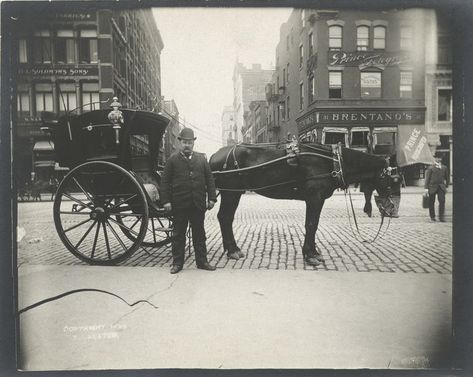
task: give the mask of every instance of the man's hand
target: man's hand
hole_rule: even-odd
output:
[[[168,213],[172,211],[172,207],[171,203],[165,203],[163,206],[166,211],[167,213],[168,211]]]
[[[208,200],[207,209],[210,210],[214,207],[215,203],[215,202],[210,200],[209,202]]]

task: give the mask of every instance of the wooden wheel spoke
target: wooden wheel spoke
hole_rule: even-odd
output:
[[[75,229],[84,224],[92,220],[90,219],[92,218],[89,218],[69,228],[64,230],[64,233],[66,233],[71,230]]]
[[[76,202],[80,204],[84,207],[88,208],[92,210],[94,208],[90,206],[91,205],[85,203],[79,199],[75,198],[68,194],[68,193],[65,192],[61,195],[63,195],[70,199],[71,200]]]
[[[131,233],[137,237],[139,236],[139,234],[135,232],[135,231],[121,223],[111,218],[107,219],[109,220],[116,224],[127,231]]]
[[[116,204],[109,209],[112,210],[127,202],[132,199],[138,196],[136,195],[138,194],[135,194],[130,197],[124,200],[123,200],[117,204]]]
[[[151,218],[152,228],[153,239],[156,244],[157,239],[156,241],[156,236],[154,224],[154,218]]]
[[[94,226],[97,222],[95,219],[93,223],[82,237],[80,240],[74,247],[77,250],[80,245],[90,232]]]
[[[91,197],[82,186],[75,177],[72,177],[72,178],[77,185],[78,185],[81,190],[86,196],[90,202],[93,202],[93,199]]]
[[[98,223],[97,226],[96,232],[95,234],[94,241],[91,254],[91,259],[93,259],[95,254],[95,250],[97,242],[99,232],[100,228],[100,223]]]
[[[105,222],[102,222],[103,229],[105,241],[106,241],[107,254],[109,259],[111,259],[111,254],[109,242]]]
[[[106,220],[106,224],[107,224],[117,240],[125,251],[126,253],[127,249],[123,242],[111,225],[108,221],[109,220]],[[109,257],[110,259],[110,256]]]

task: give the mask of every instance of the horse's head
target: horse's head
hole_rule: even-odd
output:
[[[398,212],[400,201],[401,176],[398,167],[390,167],[390,166],[382,169],[377,175],[375,182],[375,188],[379,196],[375,196],[375,202],[382,216],[391,217],[398,217]]]

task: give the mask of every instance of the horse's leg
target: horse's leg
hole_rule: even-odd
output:
[[[217,216],[219,221],[222,235],[224,250],[230,258],[237,259],[245,256],[237,245],[234,237],[233,224],[234,216],[240,200],[242,193],[238,192],[229,192],[221,191],[221,199],[220,208]]]
[[[302,251],[303,251],[304,259],[308,264],[316,266],[324,261],[320,253],[316,249],[315,238],[323,205],[325,200],[319,197],[306,200],[306,211],[305,230],[306,230],[304,243]]]
[[[372,194],[373,190],[368,190],[367,188],[364,193],[365,201],[365,203],[363,211],[370,217],[372,216],[372,206],[371,202]]]

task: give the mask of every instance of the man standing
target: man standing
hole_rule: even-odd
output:
[[[426,173],[425,180],[425,188],[429,195],[429,212],[431,221],[436,221],[435,214],[435,197],[438,196],[439,208],[439,219],[441,222],[445,222],[444,214],[445,212],[445,197],[449,183],[449,174],[447,168],[442,163],[441,153],[437,152],[434,157],[435,159],[435,164],[429,167]]]
[[[180,150],[169,158],[166,164],[162,178],[161,197],[164,207],[168,213],[172,211],[174,219],[174,229],[172,245],[173,264],[170,273],[175,274],[182,270],[184,262],[185,250],[185,241],[187,226],[190,221],[192,232],[192,236],[197,268],[212,271],[216,268],[208,263],[207,259],[206,238],[204,226],[205,211],[213,208],[217,200],[214,179],[208,163],[204,154],[193,151],[195,139],[193,129],[185,128],[179,133]],[[209,200],[206,202],[206,195]]]

